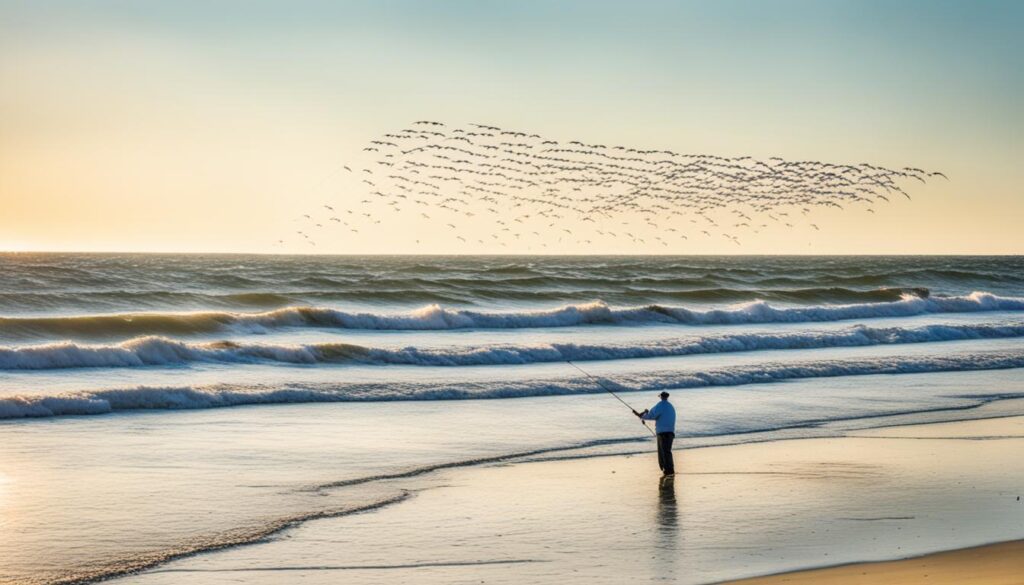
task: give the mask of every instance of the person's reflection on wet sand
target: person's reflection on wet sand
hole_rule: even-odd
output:
[[[681,554],[678,548],[678,509],[674,483],[676,475],[668,475],[660,477],[658,487],[658,500],[654,543],[656,551],[655,558],[659,567],[657,571],[658,578],[655,580],[671,583],[675,582],[677,557]]]
[[[667,536],[674,536],[678,527],[678,513],[674,481],[676,476],[670,475],[660,477],[659,484],[658,515],[658,528],[660,533]]]

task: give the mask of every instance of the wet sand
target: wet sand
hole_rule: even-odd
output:
[[[498,583],[619,584],[623,582],[705,584],[816,567],[848,565],[819,572],[779,575],[760,582],[835,583],[1009,583],[1021,581],[975,581],[972,566],[986,565],[985,575],[1009,574],[1019,543],[879,565],[852,563],[900,559],[1024,537],[1024,463],[1024,417],[861,430],[845,437],[789,440],[677,451],[677,475],[672,479],[659,478],[655,454],[525,461],[446,470],[424,476],[388,481],[374,488],[410,494],[398,503],[362,514],[308,522],[263,543],[182,559],[116,582],[151,585],[216,585],[241,582],[259,584],[302,581],[306,583]],[[343,488],[329,497],[345,499]]]

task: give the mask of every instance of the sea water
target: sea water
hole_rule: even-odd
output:
[[[288,522],[366,509],[398,497],[375,479],[539,453],[575,455],[646,450],[650,435],[601,387],[565,362],[570,359],[637,407],[650,407],[659,391],[668,389],[680,413],[678,435],[681,447],[839,433],[893,421],[959,420],[1005,405],[1002,414],[1017,414],[1024,388],[1024,258],[1008,257],[374,257],[12,254],[0,256],[0,583],[45,583],[68,578],[98,578],[184,554],[261,539]]]

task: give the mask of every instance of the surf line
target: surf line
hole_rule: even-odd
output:
[[[589,378],[595,381],[599,386],[610,394],[631,411],[635,413],[636,411],[631,405],[626,402],[617,394],[609,388],[598,378],[587,372],[569,360],[565,360],[566,363],[582,373]],[[650,432],[652,436],[656,436],[656,432],[648,426],[645,421],[641,419],[641,424]]]

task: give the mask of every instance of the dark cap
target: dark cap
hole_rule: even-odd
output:
[[[668,392],[662,391],[659,396],[663,399],[667,398],[670,396]]]

